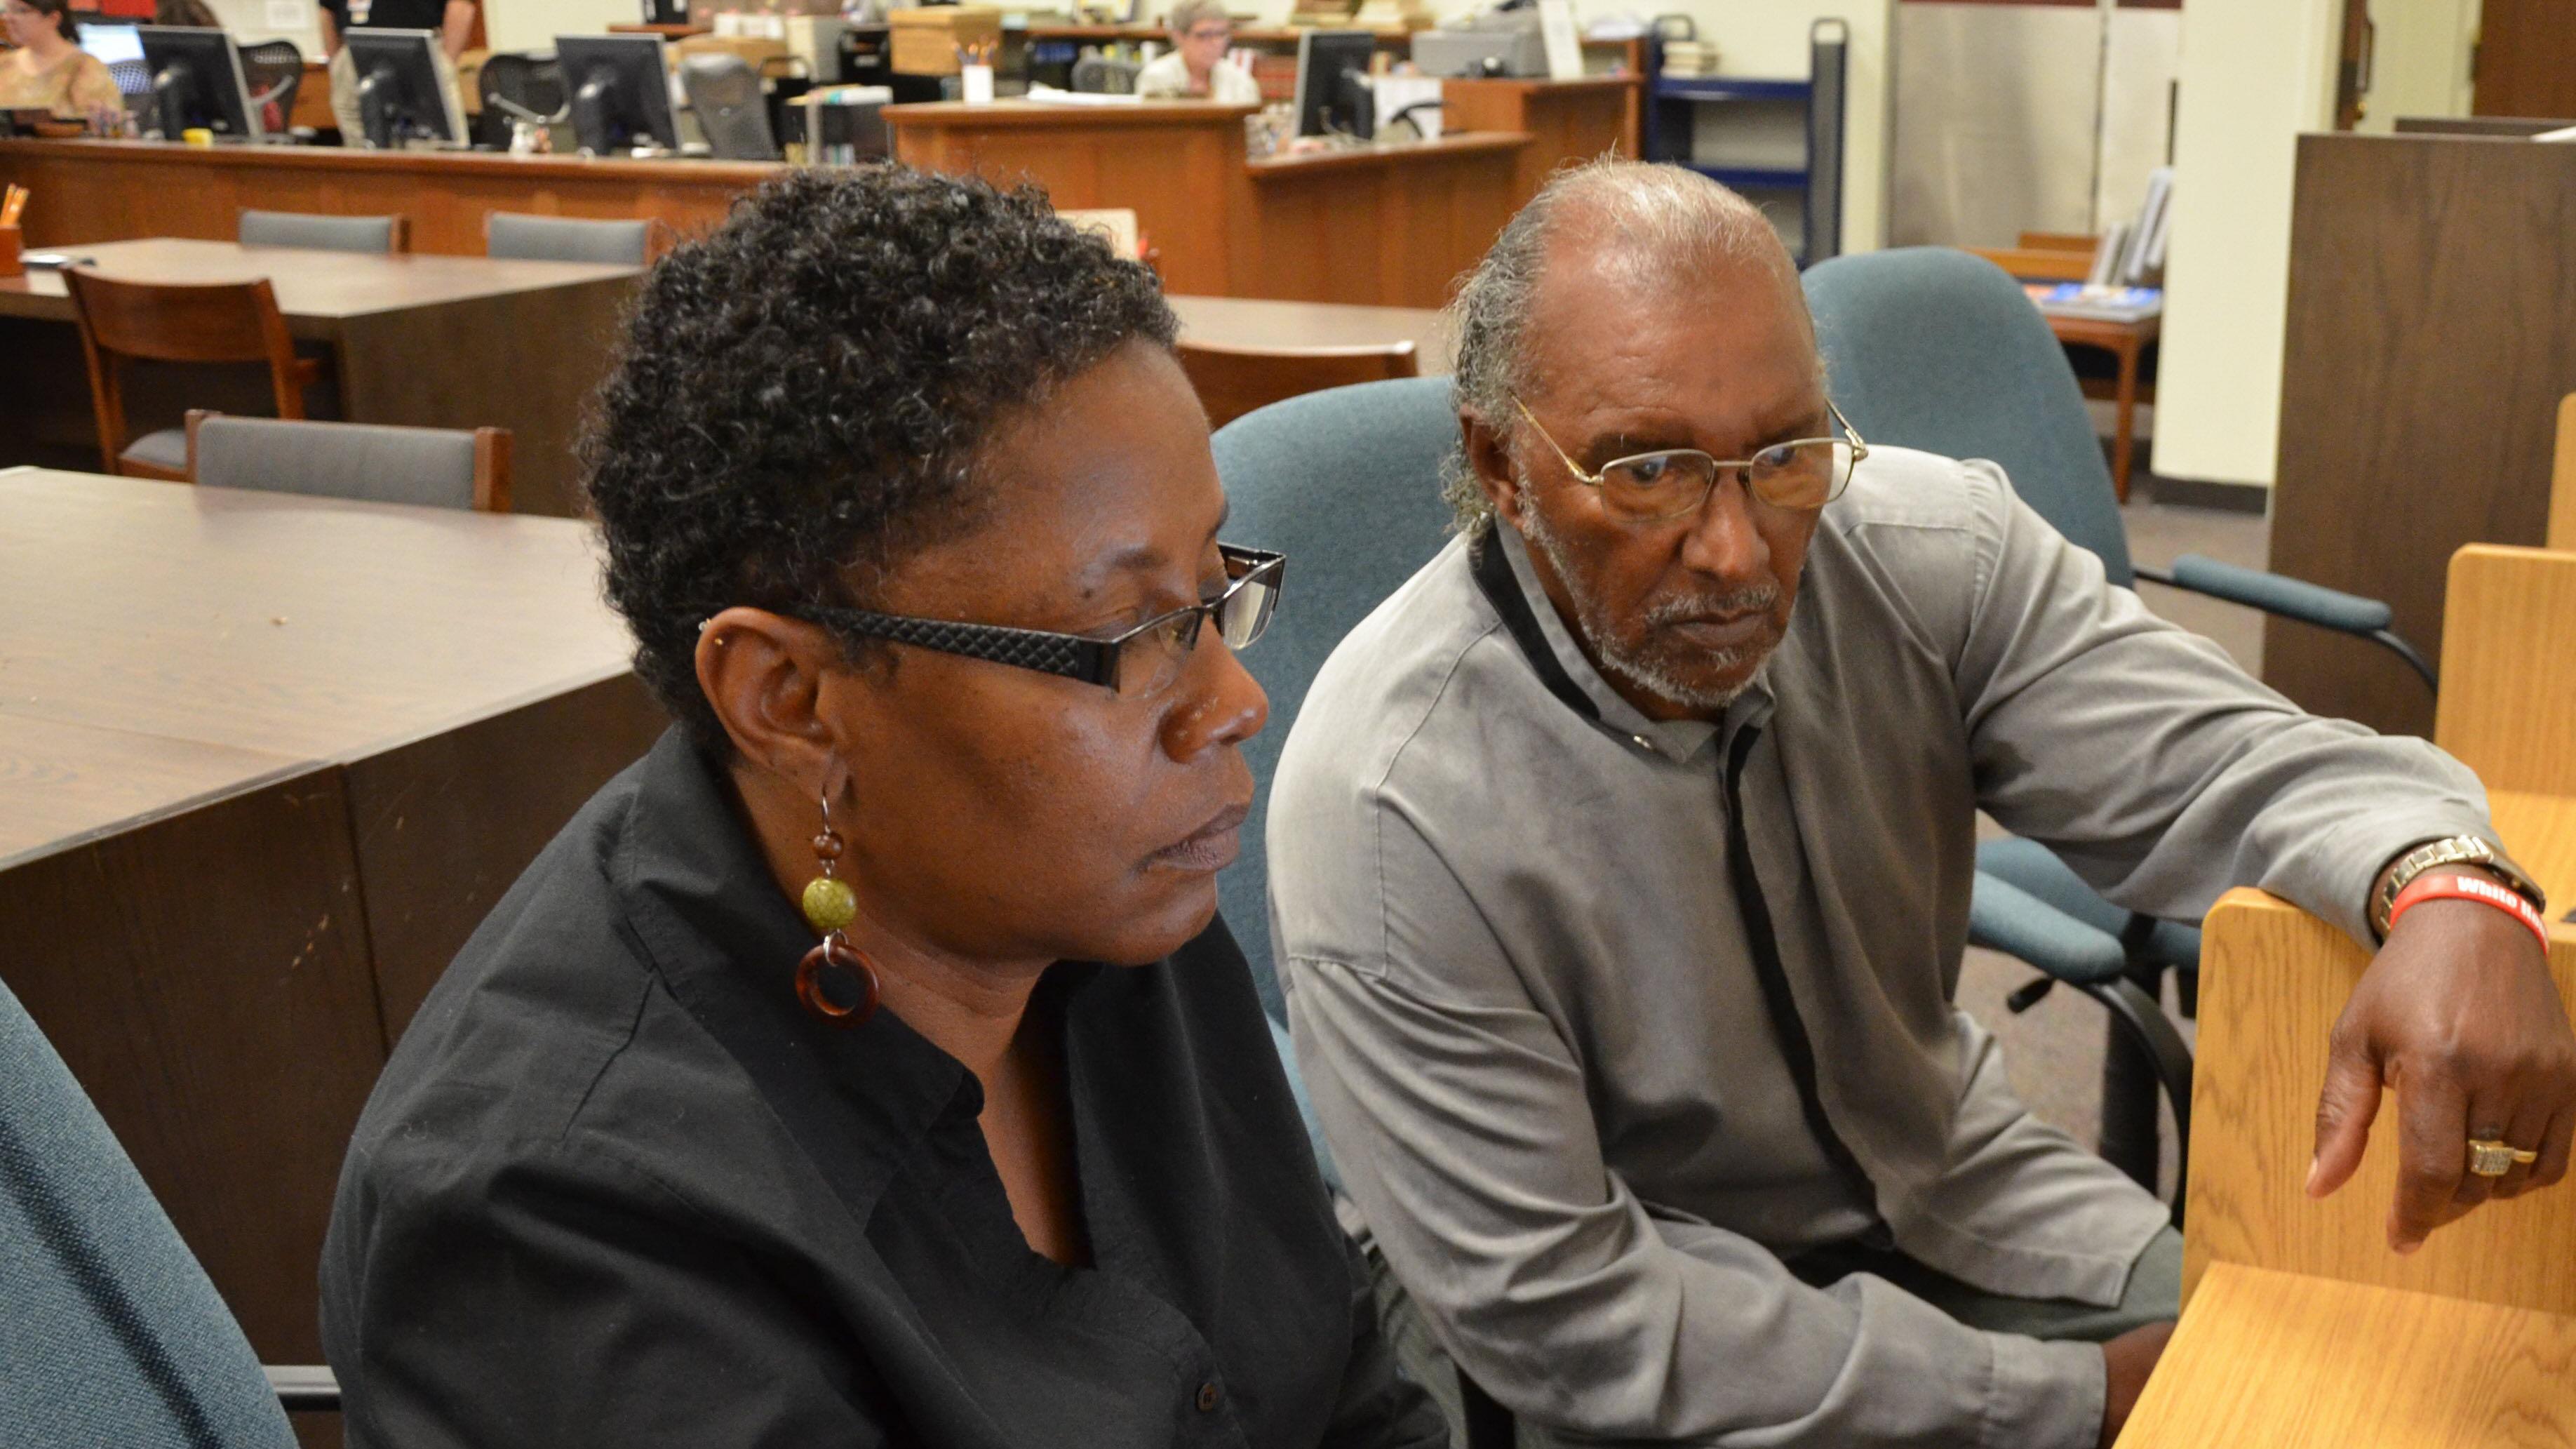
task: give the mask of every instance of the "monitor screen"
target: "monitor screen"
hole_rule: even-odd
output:
[[[103,63],[112,66],[122,61],[141,62],[144,57],[142,42],[135,26],[89,21],[81,26],[79,48]]]

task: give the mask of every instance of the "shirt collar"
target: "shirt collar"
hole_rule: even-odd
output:
[[[1619,693],[1591,664],[1538,580],[1528,555],[1528,546],[1517,530],[1495,519],[1482,546],[1499,548],[1518,587],[1520,600],[1558,668],[1592,706],[1597,724],[1638,748],[1675,764],[1690,763],[1724,736],[1731,737],[1738,725],[1765,723],[1771,711],[1772,699],[1767,680],[1770,661],[1766,660],[1742,695],[1729,707],[1723,726],[1696,719],[1657,721],[1647,718]]]

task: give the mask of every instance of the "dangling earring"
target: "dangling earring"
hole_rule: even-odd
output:
[[[822,796],[822,827],[812,843],[821,872],[807,883],[801,895],[801,910],[821,939],[800,961],[795,984],[799,1000],[809,1012],[836,1026],[850,1029],[868,1020],[878,1007],[881,987],[878,975],[867,955],[848,942],[843,929],[857,916],[856,896],[849,885],[835,876],[837,862],[844,850],[844,841],[831,827],[828,792]],[[862,991],[859,1003],[849,1006],[838,1005],[822,990],[821,973],[827,966],[853,979]]]

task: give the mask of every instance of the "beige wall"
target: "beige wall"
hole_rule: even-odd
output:
[[[2296,135],[2330,125],[2339,7],[2335,0],[2185,0],[2182,21],[2175,188],[2154,448],[2157,473],[2187,479],[2270,485],[2276,462]]]
[[[2359,131],[2387,133],[2400,116],[2464,116],[2470,114],[2472,98],[2470,63],[2481,10],[2480,0],[2370,0],[2370,14],[2377,31],[2373,74]]]
[[[635,0],[484,0],[486,35],[493,50],[551,49],[556,34],[601,34],[609,24],[634,22],[642,19],[642,6]]]

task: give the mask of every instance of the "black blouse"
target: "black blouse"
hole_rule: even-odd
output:
[[[1043,984],[1063,1022],[1081,1208],[1096,1267],[1066,1270],[1030,1249],[1018,1229],[977,1123],[982,1096],[972,1074],[887,1012],[845,1031],[803,1014],[791,978],[811,934],[775,885],[704,757],[675,731],[589,803],[496,906],[410,1025],[371,1096],[346,1161],[321,1269],[323,1332],[353,1446],[1158,1446],[1428,1446],[1444,1441],[1438,1412],[1391,1367],[1366,1282],[1332,1216],[1242,959],[1221,921],[1166,961],[1134,970],[1064,963]]]

